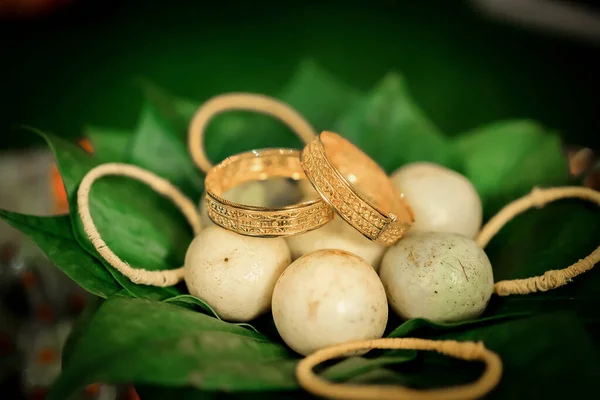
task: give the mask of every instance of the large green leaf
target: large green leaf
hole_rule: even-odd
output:
[[[302,115],[309,120],[317,132],[324,130],[332,130],[338,118],[359,102],[362,95],[359,91],[342,82],[319,66],[314,60],[305,60],[299,66],[294,76],[277,97],[294,107]]]
[[[171,304],[173,304],[191,309],[199,309],[208,315],[218,319],[221,319],[211,306],[203,300],[197,297],[187,294],[183,294],[171,298],[165,299],[164,302]],[[253,330],[259,332],[255,327],[247,323],[235,323],[235,325],[248,328]]]
[[[600,214],[597,207],[579,200],[563,200],[546,206],[542,209],[533,209],[519,216],[502,229],[496,237],[491,241],[486,250],[494,269],[495,280],[516,279],[538,276],[549,270],[562,269],[588,255],[597,247],[600,236]],[[496,315],[514,312],[534,312],[560,310],[570,310],[576,313],[586,322],[586,326],[594,332],[596,338],[600,338],[600,294],[598,290],[600,283],[600,269],[596,268],[575,278],[565,286],[554,290],[526,295],[515,295],[503,297],[493,296],[485,315]]]
[[[132,142],[128,161],[167,179],[195,201],[199,199],[202,193],[203,182],[189,155],[186,144],[179,136],[175,128],[169,120],[161,116],[156,108],[148,102],[143,109],[137,130]]]
[[[182,266],[186,249],[192,238],[191,231],[182,215],[169,200],[163,198],[145,185],[131,179],[122,177],[105,177],[95,183],[90,193],[90,209],[96,225],[107,245],[120,257],[134,267],[152,270],[161,270]],[[176,287],[162,288],[134,284],[127,278],[103,261],[89,241],[78,216],[75,198],[78,185],[88,171],[102,162],[73,144],[55,136],[42,134],[54,152],[65,187],[70,199],[74,235],[81,246],[102,261],[114,277],[133,296],[159,299],[171,297],[181,293]]]
[[[233,399],[256,400],[262,400],[271,399],[275,400],[282,399],[290,400],[299,399],[317,399],[315,397],[299,391],[279,391],[257,392],[232,393],[208,391],[204,391],[191,387],[176,388],[147,385],[137,385],[136,390],[141,400],[168,400],[172,399],[181,400],[218,400]]]
[[[288,84],[276,97],[291,105],[313,125],[317,131],[334,128],[336,119],[359,101],[360,94],[354,89],[339,81],[321,68],[313,61],[305,61],[300,65]],[[215,117],[208,127],[205,137],[205,148],[210,159],[216,162],[234,154],[253,149],[271,147],[284,147],[301,148],[302,142],[281,123],[268,116],[238,111],[224,113]],[[176,130],[176,134],[169,136],[178,138],[180,142],[187,146],[186,136],[188,124],[199,105],[184,99],[174,98],[152,84],[144,84],[147,98],[164,119],[169,120],[172,127]],[[155,157],[147,163],[154,162],[157,167],[162,157]]]
[[[141,80],[140,85],[144,95],[146,106],[150,106],[158,112],[162,118],[167,120],[179,139],[183,142],[187,142],[188,127],[191,118],[199,106],[197,102],[172,95],[151,81]]]
[[[318,398],[299,389],[292,391],[244,392],[240,393],[230,393],[203,391],[192,387],[179,388],[155,386],[136,385],[137,392],[143,400],[190,399],[198,400],[211,399],[296,399]],[[374,379],[389,375],[390,371],[386,370],[384,366],[396,365],[409,362],[416,358],[417,353],[413,351],[406,351],[393,356],[385,356],[369,359],[362,357],[351,357],[337,363],[323,371],[322,375],[328,379],[334,381],[359,382],[369,379],[370,383]]]
[[[426,319],[420,318],[413,318],[402,323],[386,335],[386,337],[404,337],[411,333],[422,329],[426,329],[444,332],[462,331],[469,329],[492,325],[498,324],[508,320],[516,319],[529,316],[533,313],[521,312],[508,313],[483,317],[473,320],[467,320],[458,322],[446,323],[435,323]]]
[[[298,389],[294,374],[297,357],[282,345],[271,342],[259,333],[214,318],[163,302],[119,297],[115,297],[103,303],[91,320],[86,318],[87,329],[78,334],[71,347],[70,356],[63,373],[53,388],[51,398],[64,398],[90,382],[157,384],[179,387],[192,386],[203,390],[232,392],[285,390]],[[328,368],[324,373],[330,379],[342,380],[352,378],[386,365],[407,362],[415,358],[413,351],[374,359],[354,357]]]
[[[272,343],[258,333],[175,305],[140,299],[116,297],[108,300],[101,306],[85,332],[77,342],[69,362],[53,389],[51,398],[60,399],[66,398],[79,388],[91,382],[121,382],[152,383],[173,386],[193,386],[205,389],[230,391],[287,389],[296,387],[293,374],[295,362],[291,353],[281,345]]]
[[[141,299],[114,298],[105,302],[89,324],[87,329],[75,343],[70,361],[53,389],[51,398],[64,398],[86,384],[95,381],[158,385],[183,388],[172,391],[163,388],[163,399],[175,398],[184,391],[189,398],[204,398],[214,391],[236,392],[298,390],[294,375],[296,359],[284,346],[270,342],[260,334],[180,307]],[[517,398],[526,397],[537,391],[551,397],[553,393],[582,392],[592,386],[597,378],[600,365],[592,340],[575,315],[558,312],[539,316],[499,319],[489,323],[473,324],[460,329],[428,323],[406,322],[407,327],[398,329],[394,336],[483,341],[486,346],[499,354],[504,362],[504,375],[500,386],[491,394],[496,398]],[[397,354],[385,352],[375,358],[353,357],[327,368],[323,373],[330,380],[390,381],[415,387],[433,387],[469,382],[482,372],[479,364],[454,361],[429,353],[415,358],[414,351]],[[546,387],[542,382],[561,382],[561,389]],[[380,368],[391,368],[396,374],[382,373]],[[576,357],[578,365],[566,362],[570,356]],[[528,368],[528,374],[522,374],[523,368]],[[192,390],[190,386],[203,391]]]
[[[94,155],[105,162],[124,162],[128,149],[131,144],[133,133],[128,131],[115,129],[110,129],[98,127],[87,127],[85,130],[85,135],[92,143]]]
[[[408,93],[405,82],[401,76],[395,73],[389,73],[369,95],[347,111],[335,125],[336,131],[348,138],[380,164],[388,173],[406,163],[418,161],[429,161],[452,167],[457,163],[449,140],[442,133],[425,115],[414,102]]]
[[[208,315],[220,319],[220,318],[211,306],[203,300],[191,295],[187,294],[183,294],[170,298],[164,300],[164,302],[178,305],[184,307],[192,309],[196,309],[198,308]]]
[[[62,369],[65,369],[71,358],[75,346],[81,337],[86,331],[95,314],[103,302],[103,299],[96,297],[97,298],[92,298],[86,301],[86,305],[84,309],[77,318],[63,346],[61,359]]]
[[[531,317],[514,319],[492,325],[486,325],[458,331],[441,332],[422,326],[415,330],[404,332],[405,337],[483,341],[486,347],[494,351],[501,357],[503,364],[503,373],[501,382],[489,397],[502,399],[511,398],[561,398],[570,397],[579,398],[593,389],[600,376],[600,360],[592,339],[576,316],[570,313],[556,312]],[[402,364],[394,370],[399,372],[397,382],[415,387],[430,387],[461,383],[474,380],[481,372],[481,366],[474,363],[460,362],[435,354],[425,353],[418,363]]]
[[[388,352],[375,358],[357,357],[353,357],[347,358],[325,369],[320,375],[332,381],[350,381],[367,373],[377,371],[386,366],[403,364],[413,360],[418,356],[416,351],[409,350],[407,351],[402,351]]]
[[[455,138],[454,146],[462,159],[464,173],[474,185],[483,201],[485,214],[489,216],[496,212],[502,205],[528,192],[535,186],[545,186],[565,184],[568,178],[568,171],[565,158],[562,153],[559,136],[546,130],[537,123],[529,120],[512,120],[491,123]]]
[[[86,290],[98,296],[105,298],[118,292],[121,288],[115,280],[99,261],[80,248],[73,234],[69,216],[44,217],[21,214],[0,209],[0,217],[12,226],[30,237],[57,267],[61,269],[66,275]]]

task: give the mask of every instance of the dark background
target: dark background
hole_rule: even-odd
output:
[[[141,103],[141,91],[136,83],[138,78],[146,78],[174,93],[201,101],[223,91],[254,91],[274,94],[289,79],[300,60],[309,57],[346,82],[364,90],[370,89],[390,68],[402,72],[419,104],[446,133],[453,134],[499,118],[530,117],[560,131],[569,143],[597,147],[600,140],[597,124],[600,63],[594,57],[599,45],[538,31],[492,19],[474,9],[469,2],[439,1],[278,2],[93,0],[80,0],[47,15],[26,18],[6,17],[0,22],[0,123],[2,147],[26,145],[34,137],[10,130],[12,124],[21,123],[66,136],[78,136],[87,124],[128,128],[134,126]]]

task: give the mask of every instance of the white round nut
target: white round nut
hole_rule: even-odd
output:
[[[461,235],[446,233],[412,233],[401,240],[387,251],[382,261],[380,276],[386,291],[391,308],[402,318],[424,318],[436,322],[451,322],[477,318],[485,309],[491,296],[494,284],[492,266],[484,251],[472,240]]]
[[[273,293],[272,310],[275,324],[280,335],[287,345],[300,354],[307,355],[321,348],[353,340],[381,338],[387,325],[388,307],[385,292],[382,284],[373,268],[362,259],[353,254],[339,250],[319,250],[299,258],[286,269],[277,282]]]
[[[480,228],[482,220],[482,206],[481,201],[473,185],[466,177],[452,170],[436,164],[424,162],[416,162],[401,167],[391,175],[391,179],[397,189],[402,192],[412,208],[415,218],[415,222],[411,228],[411,232],[443,232],[456,233],[471,238],[475,237]]]
[[[386,248],[386,246],[373,241],[367,238],[347,223],[340,217],[336,215],[333,220],[322,227],[312,231],[298,235],[291,236],[286,238],[289,247],[294,260],[306,254],[312,253],[317,250],[328,249],[334,249],[343,250],[354,254],[362,258],[377,271]]]
[[[291,262],[290,252],[284,240],[280,238],[258,238],[245,236],[234,233],[217,226],[212,226],[202,230],[189,246],[185,259],[185,282],[191,294],[207,302],[222,319],[236,322],[249,321],[268,311],[270,307],[273,288],[280,275]]]

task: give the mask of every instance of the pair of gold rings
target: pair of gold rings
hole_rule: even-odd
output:
[[[200,109],[194,117],[190,126],[189,146],[196,164],[207,171],[205,184],[208,215],[213,222],[229,230],[243,235],[259,237],[282,237],[304,233],[323,226],[333,218],[335,212],[353,227],[369,239],[388,245],[395,244],[414,221],[410,207],[379,165],[354,145],[336,133],[325,131],[316,136],[308,123],[291,108],[273,99],[264,96],[243,94],[229,94],[213,98]],[[194,151],[202,140],[203,131],[210,118],[221,112],[231,110],[251,110],[265,112],[265,108],[272,111],[267,113],[280,119],[296,132],[306,144],[302,151],[291,149],[271,149],[255,150],[232,156],[215,166],[210,165],[203,150]],[[275,177],[291,178],[295,180],[308,179],[318,194],[320,198],[280,208],[270,208],[247,205],[228,201],[222,197],[225,192],[245,182],[268,179]],[[260,100],[260,111],[256,106]]]

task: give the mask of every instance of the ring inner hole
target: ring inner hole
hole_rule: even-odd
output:
[[[307,181],[297,153],[283,154],[276,152],[272,154],[266,153],[231,159],[217,167],[213,174],[209,175],[207,184],[211,187],[213,193],[227,200],[248,205],[268,207],[282,207],[306,200],[305,191],[300,189],[300,181]]]

